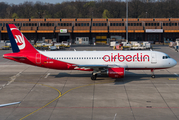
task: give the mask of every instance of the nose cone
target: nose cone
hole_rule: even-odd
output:
[[[172,59],[172,64],[171,62],[172,67],[176,65],[177,65],[177,64],[176,60]]]

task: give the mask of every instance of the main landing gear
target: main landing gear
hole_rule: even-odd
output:
[[[91,80],[96,80],[97,76],[97,73],[92,73]]]
[[[152,74],[151,77],[151,78],[155,78],[154,71],[154,69],[151,69]]]

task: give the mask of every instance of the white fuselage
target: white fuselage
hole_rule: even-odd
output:
[[[167,68],[175,66],[177,63],[174,59],[170,58],[167,54],[161,52],[155,51],[59,51],[53,51],[55,52],[49,51],[38,51],[42,54],[48,57],[50,58],[48,59],[53,59],[64,62],[79,65],[115,65],[126,68],[131,69],[139,68],[143,69],[154,68]]]

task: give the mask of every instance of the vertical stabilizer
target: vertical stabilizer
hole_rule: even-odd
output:
[[[13,52],[13,53],[22,52],[33,52],[37,50],[30,44],[30,43],[26,38],[19,30],[14,24],[6,24],[7,29],[8,33],[12,48]]]

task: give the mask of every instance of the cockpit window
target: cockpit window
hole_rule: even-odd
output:
[[[163,56],[163,59],[167,59],[171,57],[168,56]]]

